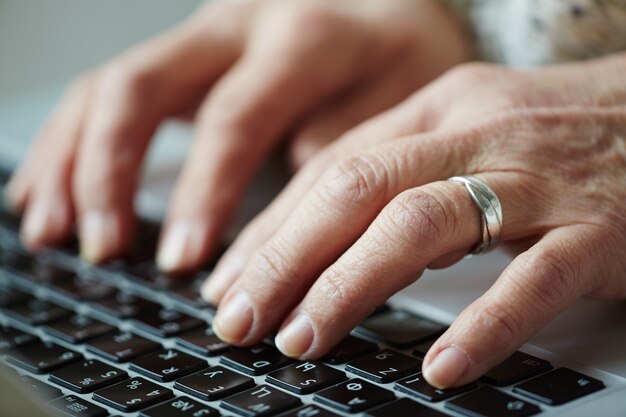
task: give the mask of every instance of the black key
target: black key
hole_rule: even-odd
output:
[[[221,363],[225,364],[249,375],[260,375],[265,374],[274,370],[285,366],[295,361],[283,355],[274,347],[267,344],[261,344],[248,348],[234,348],[224,354],[220,359]]]
[[[28,269],[33,262],[33,259],[28,255],[24,253],[13,250],[9,250],[2,248],[0,251],[0,265],[11,269],[20,271]]]
[[[29,300],[31,296],[25,293],[11,288],[4,287],[0,289],[0,308],[6,308],[21,304]]]
[[[537,406],[490,387],[482,387],[477,390],[466,394],[458,398],[451,400],[444,405],[452,410],[471,417],[523,417],[535,415],[542,410]]]
[[[191,398],[184,396],[180,396],[163,403],[144,410],[140,413],[140,417],[215,417],[219,416],[219,412],[215,409],[205,405]]]
[[[498,386],[503,386],[512,384],[552,369],[550,362],[527,354],[519,351],[518,351],[485,374],[483,380],[491,384]]]
[[[53,370],[82,359],[82,355],[56,344],[49,342],[43,342],[39,341],[22,347],[17,350],[13,350],[8,353],[8,361],[32,373],[47,373]]]
[[[424,359],[427,353],[437,340],[438,339],[433,339],[431,340],[418,345],[413,351],[413,355],[421,359]]]
[[[40,262],[32,265],[30,269],[22,273],[27,279],[38,284],[54,285],[65,281],[69,281],[73,279],[75,275],[74,272],[58,265],[54,264]]]
[[[364,340],[350,335],[348,335],[327,354],[322,360],[325,362],[332,364],[341,364],[355,359],[369,353],[376,352],[378,348],[376,344]]]
[[[184,347],[206,356],[213,356],[221,354],[230,348],[230,345],[222,341],[216,336],[210,326],[206,328],[199,328],[180,334],[176,340],[177,344]]]
[[[129,377],[126,372],[97,360],[84,360],[72,364],[52,372],[50,376],[50,381],[63,386],[73,391],[80,393],[88,393],[121,381]]]
[[[35,342],[38,338],[33,335],[14,328],[0,328],[0,352],[19,347]]]
[[[272,384],[301,395],[311,393],[343,381],[347,379],[344,373],[340,371],[318,362],[300,362],[272,372],[266,377],[266,381]]]
[[[202,326],[207,324],[202,320],[174,310],[166,309],[162,309],[157,312],[150,312],[142,313],[134,319],[141,327],[150,332],[162,337],[169,337],[194,328]]]
[[[87,349],[109,360],[116,362],[126,362],[140,356],[151,352],[161,348],[160,344],[141,337],[129,332],[119,332],[103,336],[90,341],[87,345]]]
[[[26,386],[28,390],[34,393],[39,398],[45,400],[49,400],[57,398],[62,396],[62,392],[57,388],[47,384],[30,376],[24,375],[19,377],[21,382]]]
[[[363,322],[356,330],[358,334],[363,335],[396,347],[403,348],[414,346],[422,342],[435,338],[444,332],[446,326],[404,310],[391,310],[370,317]]]
[[[415,358],[392,350],[383,350],[383,351],[360,358],[349,363],[346,367],[347,371],[366,378],[378,383],[384,383],[391,382],[411,374],[418,372],[421,366],[421,360]]]
[[[62,415],[70,417],[104,417],[108,416],[108,412],[103,408],[96,405],[90,402],[73,395],[69,395],[47,403],[47,405],[53,408]]]
[[[449,417],[448,415],[418,403],[407,398],[403,398],[376,408],[365,413],[365,417],[391,417],[389,416],[398,417]]]
[[[299,406],[301,403],[299,399],[275,388],[265,385],[260,385],[222,400],[221,407],[243,416],[249,417],[266,416],[276,414]]]
[[[116,288],[103,282],[100,278],[91,276],[83,276],[75,275],[73,279],[61,282],[54,285],[53,289],[65,296],[75,300],[84,301],[92,301],[101,300],[111,296],[116,292]]]
[[[394,400],[395,396],[392,392],[363,380],[356,378],[326,389],[314,395],[314,400],[342,411],[353,413],[362,411],[380,404]]]
[[[130,279],[144,286],[157,290],[168,290],[178,285],[180,280],[185,280],[185,277],[173,277],[163,273],[152,259],[147,262],[143,262],[128,269]]]
[[[124,291],[119,291],[112,296],[94,303],[93,306],[107,314],[112,315],[117,318],[122,319],[134,318],[141,313],[145,313],[151,311],[153,312],[161,308],[161,305]]]
[[[339,415],[325,409],[319,407],[315,405],[306,405],[299,408],[285,413],[280,415],[280,417],[339,417]]]
[[[71,317],[54,322],[48,325],[44,329],[45,332],[71,343],[81,343],[87,340],[115,331],[116,327],[107,324],[86,316],[80,315],[76,315]]]
[[[449,389],[438,389],[427,383],[420,372],[420,374],[411,376],[403,380],[396,382],[394,387],[398,390],[431,402],[438,402],[466,392],[477,387],[476,383],[467,384],[463,386]]]
[[[171,381],[200,370],[208,366],[206,361],[174,349],[164,349],[149,354],[136,359],[130,364],[130,369],[156,380],[163,382]]]
[[[6,313],[16,319],[31,325],[35,326],[49,323],[73,315],[72,311],[47,301],[34,298],[30,298],[25,302],[14,306],[5,311]]]
[[[567,368],[560,368],[553,371],[516,386],[513,391],[518,393],[544,403],[551,405],[559,405],[579,398],[605,388],[604,383],[597,379],[590,377]]]
[[[207,401],[217,400],[249,388],[254,386],[254,381],[250,378],[233,371],[220,366],[216,366],[180,379],[174,384],[175,388]]]
[[[199,278],[189,281],[187,281],[178,279],[176,285],[169,288],[169,294],[174,298],[188,305],[201,309],[209,308],[215,310],[215,306],[210,304],[205,300],[204,300],[200,294],[200,289],[208,275],[203,275]]]
[[[167,400],[173,397],[173,392],[169,389],[139,377],[136,377],[119,383],[115,385],[96,391],[93,395],[94,400],[102,403],[124,412],[129,412],[138,410]]]

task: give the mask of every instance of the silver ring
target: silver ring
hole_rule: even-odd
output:
[[[502,210],[500,202],[497,196],[491,188],[483,181],[475,176],[468,175],[466,176],[455,176],[448,179],[448,181],[462,183],[480,212],[482,224],[482,241],[469,253],[472,255],[477,255],[488,252],[496,248],[500,239],[502,227]]]

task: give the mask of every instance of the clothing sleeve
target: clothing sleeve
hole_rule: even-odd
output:
[[[626,0],[444,0],[459,17],[474,40],[475,54],[477,59],[504,64],[515,67],[530,67],[559,62],[586,59],[626,50]]]

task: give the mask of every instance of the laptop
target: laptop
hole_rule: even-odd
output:
[[[0,415],[167,417],[192,416],[357,416],[361,417],[448,416],[626,416],[626,303],[582,300],[561,315],[511,357],[475,383],[455,390],[436,390],[425,383],[418,372],[425,352],[457,314],[490,286],[510,260],[500,252],[465,260],[446,270],[427,272],[418,282],[390,299],[320,361],[296,362],[282,356],[268,339],[256,347],[243,349],[224,345],[210,330],[215,308],[201,300],[196,289],[208,271],[201,271],[184,286],[158,274],[151,260],[159,225],[175,175],[180,169],[190,138],[189,126],[169,122],[159,132],[148,159],[137,207],[143,219],[136,249],[124,258],[96,268],[78,259],[75,246],[56,248],[34,257],[22,250],[16,231],[20,219],[0,208]],[[0,3],[0,31],[24,42],[40,33],[51,34],[44,48],[62,56],[69,41],[53,30],[60,22],[88,22],[97,18],[100,26],[73,27],[98,47],[78,55],[73,66],[53,60],[46,63],[49,79],[34,71],[30,77],[16,65],[0,75],[0,185],[27,151],[28,141],[72,75],[142,37],[167,26],[194,8],[194,1],[138,0],[130,6],[125,2],[67,1],[72,17],[53,4],[29,11],[28,2],[12,0]],[[277,157],[254,182],[227,240],[278,192],[289,176]],[[130,26],[127,33],[116,28],[116,38],[107,39],[113,21]],[[14,13],[38,22],[28,26],[9,17]],[[11,45],[0,43],[0,56],[12,55]],[[151,19],[142,16],[149,4]],[[27,59],[36,59],[38,45]],[[40,69],[45,62],[29,62]]]

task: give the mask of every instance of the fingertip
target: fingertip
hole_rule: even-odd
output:
[[[423,375],[427,382],[431,385],[439,389],[444,389],[460,385],[463,377],[468,373],[470,366],[469,358],[463,350],[456,346],[452,345],[438,352],[434,358],[427,357],[428,360],[424,362]]]
[[[66,203],[59,200],[51,199],[39,198],[28,207],[23,220],[21,230],[21,239],[25,247],[32,252],[37,252],[50,245],[58,243],[68,234],[71,223],[71,217],[70,210]]]
[[[205,222],[190,220],[179,219],[172,222],[165,229],[161,239],[157,253],[156,262],[159,269],[164,272],[170,274],[174,274],[191,270],[201,265],[208,253],[209,227]]]
[[[79,229],[80,245],[80,255],[86,261],[93,264],[98,264],[122,252],[123,245],[122,236],[122,222],[118,215],[110,212],[98,210],[90,210],[81,216]]]
[[[285,356],[303,359],[307,354],[313,344],[315,334],[310,317],[305,312],[301,312],[292,317],[287,323],[279,332],[275,339],[275,345]]]
[[[222,340],[230,344],[241,344],[247,337],[253,325],[254,316],[249,296],[244,291],[238,291],[233,296],[226,299],[219,307],[215,318],[213,322],[213,329],[216,335]]]
[[[241,274],[243,271],[245,263],[240,257],[230,254],[222,257],[214,269],[202,285],[201,292],[202,297],[207,301],[217,306],[226,292]]]

